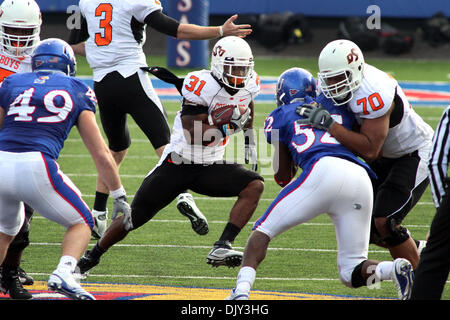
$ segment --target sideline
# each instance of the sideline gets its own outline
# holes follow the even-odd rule
[[[450,105],[450,83],[444,82],[419,82],[399,81],[399,83],[408,98],[409,102],[414,106],[444,107]],[[152,76],[150,76],[151,80],[156,92],[161,100],[180,100],[180,95],[174,86]],[[255,98],[255,102],[271,102],[275,103],[274,95],[277,78],[271,77],[261,77],[261,93]],[[91,76],[78,76],[90,86],[93,87],[93,81]]]

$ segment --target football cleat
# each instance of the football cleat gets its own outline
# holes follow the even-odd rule
[[[185,216],[190,220],[192,228],[197,234],[201,235],[205,235],[209,232],[209,228],[207,220],[205,216],[201,212],[198,208],[195,203],[192,195],[188,193],[181,193],[178,197],[177,204],[177,208],[181,214]]]
[[[27,274],[23,269],[19,267],[18,270],[18,275],[20,280],[23,285],[33,285],[34,283],[34,278]]]
[[[101,259],[94,259],[90,254],[91,250],[88,250],[80,259],[77,264],[76,270],[80,273],[82,279],[86,278],[86,275],[87,277],[89,271],[94,267],[99,264],[100,260]]]
[[[249,292],[237,292],[235,287],[234,289],[233,287],[231,294],[224,300],[249,300]]]
[[[62,294],[68,297],[73,300],[96,300],[95,297],[82,288],[80,284],[76,281],[72,273],[55,270],[50,276],[48,282],[48,286],[49,290],[57,292]]]
[[[107,227],[108,208],[106,211],[98,211],[93,209],[92,212],[93,217],[95,222],[94,227],[92,231],[92,237],[95,239],[100,239],[103,235]]]
[[[32,295],[24,288],[19,276],[18,270],[12,270],[7,273],[2,272],[0,283],[0,292],[8,293],[11,299],[16,300],[28,300],[32,299]]]
[[[241,265],[242,261],[243,253],[233,250],[230,241],[217,241],[214,245],[213,249],[209,253],[206,258],[208,264],[210,264],[214,267],[224,266],[233,267],[233,268]]]
[[[414,272],[411,264],[408,260],[401,258],[397,258],[399,259],[395,259],[391,276],[392,280],[396,286],[399,299],[404,300],[409,300],[411,294],[414,278]]]

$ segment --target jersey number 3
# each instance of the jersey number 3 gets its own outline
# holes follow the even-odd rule
[[[112,5],[108,3],[102,3],[96,8],[95,15],[97,17],[103,17],[99,23],[99,27],[102,32],[96,33],[95,36],[95,42],[97,46],[106,46],[110,44],[112,40],[112,27],[111,25],[113,9]]]

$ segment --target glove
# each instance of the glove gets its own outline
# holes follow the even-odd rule
[[[124,218],[123,222],[125,230],[128,231],[132,229],[133,227],[131,219],[131,208],[127,200],[126,195],[122,195],[114,199],[113,205],[112,218],[113,220],[117,218],[119,213],[123,214]]]
[[[233,130],[233,134],[234,133],[241,131],[245,126],[250,119],[251,118],[250,113],[250,108],[246,108],[245,112],[241,114],[241,112],[240,108],[236,107],[233,112],[233,114],[229,123],[229,127]]]
[[[329,112],[320,104],[318,106],[315,102],[314,104],[304,104],[297,107],[296,112],[299,115],[305,117],[304,119],[300,119],[295,122],[301,124],[310,124],[312,127],[327,131],[330,129],[334,122]]]
[[[257,158],[257,150],[256,145],[254,139],[254,133],[253,129],[248,129],[244,131],[245,142],[244,149],[245,163],[247,164],[251,163],[252,169],[253,171],[257,171],[258,167]]]

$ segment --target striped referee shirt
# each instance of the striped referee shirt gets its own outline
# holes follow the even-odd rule
[[[448,106],[444,112],[438,125],[433,138],[433,144],[429,160],[429,173],[430,185],[433,196],[433,200],[436,207],[439,207],[440,202],[445,192],[445,187],[449,162],[450,146],[450,106]]]

